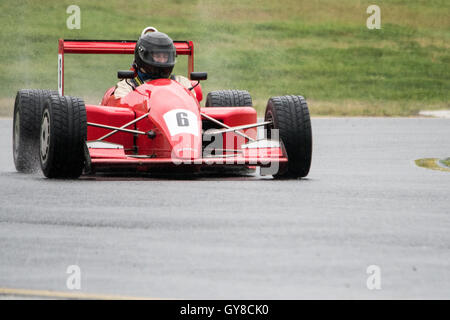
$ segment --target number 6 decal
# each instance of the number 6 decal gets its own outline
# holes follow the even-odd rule
[[[171,135],[174,136],[181,133],[186,133],[196,135],[194,136],[199,136],[198,115],[191,111],[182,109],[175,109],[165,113],[163,117],[165,121]]]
[[[189,126],[189,119],[187,118],[188,116],[186,112],[177,112],[176,116],[177,120],[177,122],[178,126],[182,127]]]

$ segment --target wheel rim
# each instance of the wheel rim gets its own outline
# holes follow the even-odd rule
[[[49,152],[50,144],[50,116],[48,110],[46,110],[43,115],[42,122],[41,122],[40,143],[40,152],[41,160],[44,164],[47,161]]]
[[[274,129],[273,116],[271,112],[269,110],[266,115],[265,121],[271,121],[271,123],[266,125],[265,128],[267,132],[266,133],[268,139],[272,138],[271,137],[271,130]]]
[[[18,110],[15,115],[14,132],[14,136],[13,134],[14,139],[13,143],[14,157],[16,160],[18,157],[19,150],[20,132],[20,114]]]

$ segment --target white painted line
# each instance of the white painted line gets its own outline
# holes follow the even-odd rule
[[[428,110],[424,110],[419,112],[419,115],[431,117],[443,118],[450,119],[450,110],[432,110],[434,111]]]

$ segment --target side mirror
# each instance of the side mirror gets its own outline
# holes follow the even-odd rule
[[[191,72],[190,75],[190,80],[198,81],[203,80],[207,80],[207,72]]]
[[[135,75],[134,71],[126,70],[125,71],[121,70],[123,71],[118,71],[117,75],[119,79],[132,79],[136,76]]]

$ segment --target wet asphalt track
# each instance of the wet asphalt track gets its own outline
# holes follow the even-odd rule
[[[375,119],[317,118],[313,121],[314,149],[312,167],[308,179],[295,181],[275,181],[265,178],[203,178],[188,180],[110,177],[72,181],[50,181],[39,175],[23,175],[15,172],[11,150],[11,120],[0,120],[0,288],[47,290],[66,292],[67,266],[77,264],[81,269],[81,293],[162,298],[238,298],[262,299],[334,298],[450,298],[450,173],[417,168],[412,160],[425,157],[450,157],[450,119]],[[368,291],[366,267],[377,264],[381,269],[381,290]]]

